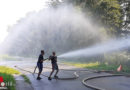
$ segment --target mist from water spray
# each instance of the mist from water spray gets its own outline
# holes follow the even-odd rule
[[[56,51],[58,55],[59,54],[78,49],[85,48],[85,47],[93,45],[98,42],[102,42],[103,41],[105,36],[104,35],[101,31],[100,33],[100,26],[92,22],[94,21],[88,16],[83,14],[85,13],[82,12],[77,10],[74,6],[70,5],[66,5],[64,6],[60,6],[56,8],[47,8],[38,12],[34,12],[30,13],[24,18],[20,19],[17,23],[8,30],[10,31],[8,36],[1,47],[1,49],[0,51],[4,51],[6,54],[6,52],[12,55],[18,55],[35,56],[39,54],[40,52],[40,50],[44,49],[46,53],[45,55],[50,55],[52,51]]]
[[[57,57],[62,58],[66,58],[81,57],[87,57],[94,56],[100,54],[109,53],[115,51],[127,49],[129,46],[130,48],[130,41],[129,43],[130,39],[130,38],[123,38],[125,39],[121,39],[111,40],[105,43],[95,45],[95,46],[90,47],[74,51],[63,54]]]
[[[38,56],[41,50],[44,49],[46,57],[47,57],[54,51],[59,55],[58,58],[76,58],[80,57],[80,59],[86,57],[95,56],[101,54],[112,52],[117,50],[124,49],[130,46],[130,39],[112,39],[108,41],[107,35],[102,32],[101,27],[103,27],[99,25],[94,22],[95,20],[86,15],[82,12],[77,10],[74,6],[70,6],[66,5],[65,6],[61,6],[56,8],[49,8],[42,10],[38,12],[33,12],[29,14],[24,18],[19,20],[16,24],[9,29],[9,31],[10,31],[8,36],[4,42],[0,47],[0,52],[2,52],[13,55],[22,56]]]

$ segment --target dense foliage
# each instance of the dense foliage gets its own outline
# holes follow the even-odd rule
[[[97,23],[100,23],[106,26],[108,28],[106,29],[108,34],[113,34],[117,36],[119,36],[123,34],[129,33],[129,31],[130,25],[129,27],[130,21],[130,1],[128,0],[62,0],[62,2],[59,2],[59,0],[54,0],[52,3],[53,6],[55,7],[61,4],[66,3],[70,3],[74,5],[79,8],[81,9],[79,10],[81,10],[88,15],[90,15],[93,19],[93,16],[96,20],[97,18]]]

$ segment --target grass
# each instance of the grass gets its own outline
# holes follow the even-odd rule
[[[10,82],[14,85],[11,86],[7,85],[8,90],[16,90],[15,85],[16,84],[15,79],[13,76],[13,74],[20,74],[20,72],[12,68],[11,68],[4,66],[0,66],[0,76],[2,76],[4,80],[5,83],[10,83]]]
[[[11,68],[4,66],[0,66],[0,73],[13,74],[20,74],[20,72],[12,68]]]
[[[84,68],[96,70],[109,70],[116,71],[119,66],[120,65],[116,65],[112,64],[114,65],[110,64],[112,65],[104,64],[99,62],[85,63],[78,63],[70,62],[72,63],[66,62],[68,63],[64,63],[66,64],[75,66],[80,68]],[[126,66],[123,66],[123,72],[128,73],[130,73],[130,67]]]
[[[21,76],[23,77],[25,82],[29,84],[31,84],[30,80],[29,79],[26,75],[22,74]]]

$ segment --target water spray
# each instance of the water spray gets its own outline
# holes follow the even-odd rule
[[[24,18],[19,21],[21,22],[18,22],[9,29],[10,32],[5,40],[0,47],[0,52],[12,54],[12,55],[29,56],[37,55],[41,49],[46,49],[47,53],[50,53],[50,51],[57,50],[57,52],[66,52],[69,50],[73,50],[77,48],[83,47],[94,44],[94,43],[103,41],[105,37],[104,36],[100,31],[102,31],[99,29],[101,29],[99,25],[95,24],[96,23],[92,21],[94,20],[88,16],[84,15],[84,12],[79,12],[74,6],[70,6],[66,5],[65,6],[61,6],[56,9],[52,8],[47,8],[38,12],[33,12],[28,15]],[[94,23],[94,27],[93,25]]]
[[[69,52],[58,56],[58,58],[70,58],[82,56],[83,57],[95,56],[96,55],[105,53],[109,53],[114,51],[123,50],[129,47],[130,47],[130,41],[129,43],[130,39],[130,38],[125,38],[121,39],[109,40],[108,42],[100,44],[97,44],[97,45],[82,49]]]

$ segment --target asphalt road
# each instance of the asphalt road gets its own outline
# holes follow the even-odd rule
[[[70,80],[59,80],[53,79],[50,81],[49,82],[48,78],[41,75],[42,79],[40,80],[36,80],[37,74],[34,74],[26,73],[30,80],[31,80],[32,84],[32,85],[34,88],[34,90],[93,90],[91,89],[86,87],[82,84],[82,80],[81,78]],[[70,78],[72,77],[73,79],[74,75],[74,71],[60,71],[58,75],[60,79],[61,78]],[[51,70],[49,69],[45,69],[44,67],[42,75],[43,74],[49,76]],[[65,66],[67,65],[62,66],[60,65],[61,68],[65,67],[64,68],[64,69],[68,69],[72,68],[70,69],[76,69],[70,66]],[[26,67],[26,70],[31,71],[33,72],[34,68],[35,67],[30,68],[32,67]],[[78,71],[77,74],[79,74]]]
[[[94,90],[87,87],[82,84],[82,80],[87,77],[97,76],[104,75],[109,75],[109,73],[95,73],[88,71],[83,72],[78,68],[75,67],[62,64],[60,64],[59,67],[60,69],[64,69],[71,70],[69,69],[79,70],[78,72],[77,70],[77,74],[79,74],[79,78],[72,80],[58,80],[54,79],[50,81],[49,82],[48,78],[41,75],[42,79],[40,80],[36,80],[37,74],[32,74],[21,70],[21,72],[22,72],[28,76],[32,84],[33,89],[36,90]],[[121,76],[119,77],[114,77],[104,78],[94,79],[87,82],[86,83],[99,87],[103,88],[105,90],[130,90],[130,78],[128,77]],[[35,64],[36,66],[36,62],[37,61],[33,60],[23,59],[25,60],[18,61],[14,61],[4,62],[0,63],[0,65],[4,65],[8,66],[13,67],[16,65],[23,69],[33,72],[34,70]],[[60,70],[58,76],[62,78],[67,78],[75,76],[73,75],[74,71],[66,71]],[[49,69],[45,69],[44,67],[42,74],[49,75],[51,70]],[[49,67],[51,66],[50,62],[45,62],[44,65],[45,66]],[[39,70],[35,71],[38,72],[38,71]]]

